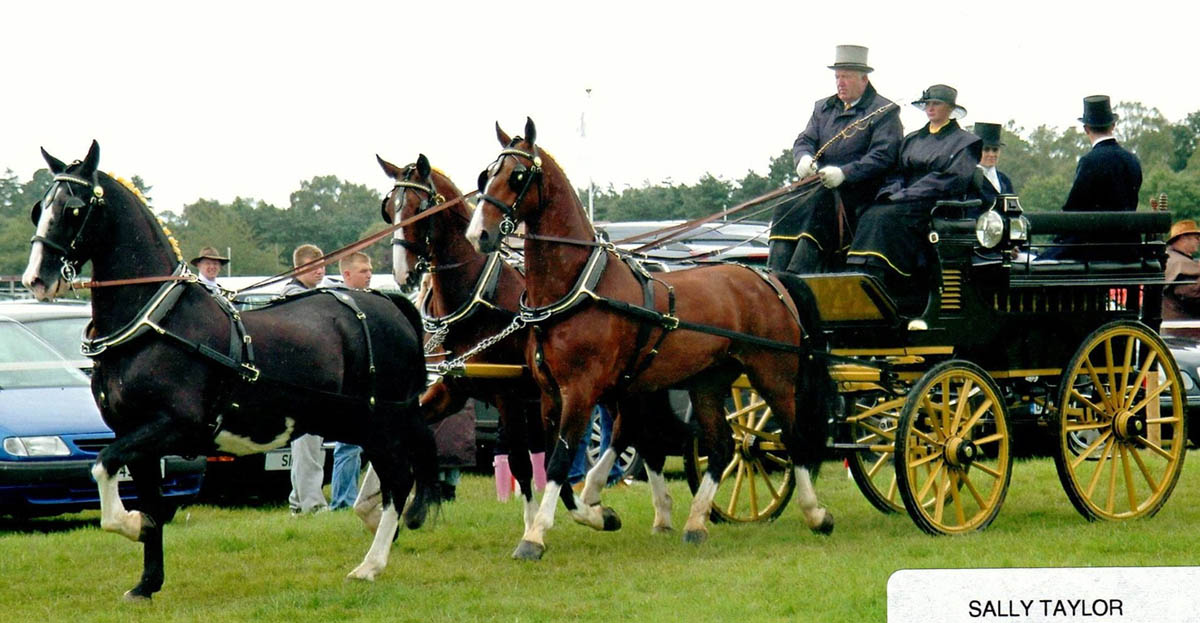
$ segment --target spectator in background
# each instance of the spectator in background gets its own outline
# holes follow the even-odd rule
[[[320,512],[329,509],[323,491],[324,460],[323,437],[305,433],[291,442],[292,463],[291,472],[292,491],[289,496],[289,506],[293,516]],[[297,275],[285,285],[282,292],[285,296],[304,292],[324,284],[325,268],[322,264]],[[320,258],[324,255],[320,248],[311,244],[302,244],[293,251],[293,266],[298,267]]]
[[[330,510],[348,509],[353,507],[358,491],[358,481],[361,468],[361,446],[340,442],[335,442],[333,454],[330,501]],[[365,253],[355,252],[341,259],[338,266],[345,288],[364,290],[369,288],[372,271],[371,259]]]
[[[1162,320],[1191,320],[1200,319],[1200,262],[1193,258],[1200,248],[1200,228],[1194,220],[1186,219],[1173,224],[1169,233],[1165,278],[1169,283],[1164,290],[1162,313]]]
[[[221,256],[215,247],[205,245],[196,257],[192,258],[189,263],[198,270],[198,281],[214,293],[221,293],[221,288],[216,280],[222,268],[229,263],[229,258]]]

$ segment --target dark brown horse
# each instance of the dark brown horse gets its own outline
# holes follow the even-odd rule
[[[526,223],[526,309],[531,323],[537,324],[525,356],[543,392],[543,412],[559,412],[559,434],[549,462],[547,490],[532,528],[526,531],[516,555],[535,560],[544,553],[544,534],[553,524],[556,503],[575,444],[597,399],[616,391],[645,392],[678,385],[688,388],[711,461],[695,496],[685,528],[684,541],[703,542],[713,496],[731,455],[731,436],[722,409],[732,381],[743,372],[783,424],[783,438],[795,461],[800,505],[810,529],[827,533],[833,529],[832,515],[819,506],[811,478],[819,464],[826,416],[832,393],[824,361],[799,357],[802,334],[796,309],[782,287],[749,268],[732,265],[703,267],[663,274],[653,288],[652,305],[644,305],[645,290],[635,271],[601,246],[572,186],[555,160],[535,146],[535,125],[528,119],[524,137],[511,138],[496,126],[502,154],[480,177],[481,195],[466,236],[482,251],[494,250],[519,221]],[[758,343],[697,330],[673,330],[681,321],[760,339]],[[797,418],[797,390],[809,387],[820,394],[819,400],[806,395],[806,402],[820,407]],[[605,269],[595,274],[603,253],[609,256]],[[651,306],[664,316],[643,313]],[[594,506],[572,512],[592,512]]]
[[[475,250],[465,236],[471,213],[467,204],[460,201],[456,206],[395,230],[393,259],[394,277],[398,283],[410,282],[413,274],[427,272],[429,277],[422,308],[434,350],[459,355],[508,328],[518,311],[526,279],[495,253],[485,254]],[[531,484],[525,431],[542,431],[541,414],[527,412],[531,397],[540,395],[537,384],[528,375],[520,379],[489,380],[450,376],[431,386],[420,399],[427,421],[435,421],[458,411],[469,396],[496,405],[510,450],[510,465],[525,499],[526,530],[530,528],[537,509]],[[614,460],[629,443],[634,443],[645,460],[655,510],[654,531],[670,530],[671,502],[662,473],[666,451],[660,430],[671,431],[671,414],[665,392],[629,398],[622,407],[627,411],[644,411],[661,417],[648,418],[656,433],[651,435],[641,426],[623,428],[618,420],[612,445],[590,471],[579,501],[571,499],[569,505],[599,504],[599,494]],[[382,204],[383,217],[386,222],[407,221],[439,203],[461,199],[462,193],[445,174],[432,167],[423,153],[415,163],[400,168],[380,158],[379,163],[395,185]],[[472,358],[473,363],[524,364],[528,331],[521,328]],[[612,509],[602,509],[599,515],[577,515],[581,519],[601,519],[589,526],[599,529],[612,529],[620,525]]]
[[[399,517],[395,507],[404,504],[416,480],[416,495],[404,512],[405,523],[414,529],[424,521],[428,505],[435,500],[436,454],[431,433],[421,420],[416,400],[426,381],[418,330],[409,318],[417,314],[377,294],[345,290],[318,290],[254,312],[235,313],[226,300],[209,292],[189,273],[175,243],[133,188],[97,170],[100,149],[94,141],[85,160],[68,165],[43,152],[55,181],[32,215],[37,228],[23,282],[42,301],[63,292],[80,266],[90,260],[96,282],[92,300],[93,318],[84,347],[96,363],[92,387],[104,419],[117,436],[101,453],[92,470],[100,489],[101,527],[145,544],[142,580],[125,595],[148,600],[163,584],[162,528],[175,512],[161,497],[160,459],[164,454],[205,455],[217,450],[246,455],[283,446],[299,434],[308,433],[359,445],[379,473],[383,486],[384,517],[365,559],[349,576],[371,580],[385,567]],[[117,492],[117,472],[128,465],[138,496],[138,510],[126,510]]]

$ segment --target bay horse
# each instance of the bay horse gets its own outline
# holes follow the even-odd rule
[[[516,556],[537,560],[545,553],[545,533],[553,524],[556,501],[576,442],[597,399],[613,392],[646,392],[679,385],[688,388],[703,438],[710,451],[708,467],[692,502],[683,537],[685,542],[704,542],[714,493],[732,454],[732,439],[722,408],[732,382],[743,371],[782,424],[782,437],[794,461],[799,503],[809,529],[826,535],[833,530],[833,515],[819,505],[813,482],[824,447],[824,427],[835,396],[825,363],[820,357],[803,357],[800,313],[779,282],[743,265],[715,265],[665,273],[652,280],[638,274],[635,265],[622,263],[611,246],[599,241],[572,185],[554,159],[535,145],[536,127],[527,118],[524,137],[510,137],[496,124],[496,134],[503,151],[479,178],[480,195],[466,235],[479,251],[494,250],[519,221],[525,223],[526,292],[522,310],[534,327],[525,357],[543,393],[542,413],[558,413],[558,435],[547,469],[548,484],[534,523],[523,535]],[[815,407],[802,418],[797,415],[797,393]]]
[[[382,218],[389,223],[407,221],[443,202],[458,201],[457,205],[398,229],[393,234],[393,272],[397,283],[411,282],[415,274],[426,273],[430,276],[421,309],[435,350],[460,354],[505,330],[517,315],[526,278],[494,252],[485,254],[475,250],[465,235],[472,214],[458,187],[442,172],[432,167],[424,153],[414,163],[400,167],[377,156],[378,163],[395,184],[381,204]],[[530,481],[530,467],[526,431],[543,431],[540,413],[528,413],[529,398],[539,396],[540,389],[530,375],[517,379],[479,379],[449,376],[430,386],[420,400],[426,421],[433,422],[459,411],[469,396],[496,406],[510,449],[510,466],[523,494],[525,526],[529,529],[537,510]],[[663,474],[666,452],[662,437],[681,434],[682,425],[673,417],[665,392],[630,397],[616,409],[613,440],[599,461],[590,469],[578,502],[572,494],[568,505],[599,505],[599,493],[617,456],[630,444],[635,445],[645,461],[655,515],[651,530],[662,533],[671,529],[671,501]],[[528,331],[523,329],[513,332],[471,360],[478,363],[524,364]],[[577,516],[582,520],[601,519],[586,525],[598,529],[616,529],[621,525],[614,510],[604,507],[599,514]],[[653,428],[621,426],[621,411],[643,412],[663,416],[646,418]]]
[[[150,599],[164,581],[162,530],[175,512],[161,497],[160,457],[169,454],[195,456],[220,451],[247,455],[281,447],[303,432],[360,445],[381,476],[384,494],[382,523],[364,559],[348,576],[371,581],[384,569],[400,517],[398,512],[416,483],[416,493],[402,514],[406,525],[414,529],[423,523],[430,504],[436,503],[436,454],[432,434],[420,419],[415,399],[424,388],[425,374],[419,335],[407,311],[381,295],[347,290],[316,290],[256,311],[237,313],[222,296],[210,293],[188,270],[176,243],[133,187],[98,170],[99,146],[94,140],[84,160],[68,165],[41,150],[55,181],[30,215],[37,226],[23,282],[39,300],[49,300],[67,290],[77,269],[90,259],[93,270],[92,321],[82,347],[96,361],[91,386],[104,420],[115,433],[115,440],[101,451],[92,469],[100,493],[101,528],[143,543],[142,579],[125,595],[129,600]],[[128,465],[138,497],[137,510],[126,510],[117,492],[117,472]]]

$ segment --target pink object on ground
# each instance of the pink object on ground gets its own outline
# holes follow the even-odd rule
[[[502,502],[506,502],[512,494],[514,482],[509,465],[509,459],[507,455],[496,455],[493,459],[496,492],[498,501]]]
[[[532,465],[534,483],[536,490],[541,491],[545,489],[546,483],[545,452],[530,453]]]

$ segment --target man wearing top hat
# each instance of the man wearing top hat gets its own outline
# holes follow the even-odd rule
[[[855,45],[838,45],[834,64],[828,67],[835,72],[836,94],[817,101],[807,125],[794,141],[793,154],[799,179],[818,176],[821,186],[795,200],[783,203],[775,209],[772,222],[768,263],[771,269],[800,273],[818,272],[848,246],[859,212],[869,206],[889,169],[895,164],[903,133],[897,105],[877,93],[867,77],[873,70],[867,63],[867,48]]]
[[[220,293],[221,289],[216,279],[222,268],[229,263],[229,258],[220,255],[216,248],[209,246],[205,246],[200,251],[198,255],[190,260],[190,264],[196,268],[199,274],[199,282],[214,292]]]
[[[1062,209],[1066,211],[1136,211],[1142,176],[1140,164],[1136,156],[1119,145],[1113,134],[1113,128],[1119,117],[1111,111],[1110,98],[1104,94],[1084,97],[1084,113],[1079,119],[1093,148],[1079,160],[1073,185]],[[1130,253],[1118,249],[1098,247],[1089,248],[1064,246],[1048,249],[1039,257],[1053,259],[1075,259],[1084,260],[1103,259],[1120,260]],[[1128,242],[1133,240],[1126,235],[1119,234],[1101,237],[1073,234],[1056,237],[1055,243],[1077,245],[1090,242],[1099,243]]]
[[[1193,259],[1200,246],[1200,228],[1194,220],[1187,219],[1179,221],[1172,225],[1167,243],[1165,279],[1170,283],[1163,291],[1162,320],[1189,320],[1200,319],[1200,262]]]
[[[982,149],[980,163],[976,171],[974,184],[982,201],[982,210],[986,210],[993,206],[998,195],[1014,193],[1014,187],[1009,177],[997,169],[1000,148],[1004,145],[1001,140],[1001,125],[994,123],[977,122],[973,127],[973,131],[982,141]]]

